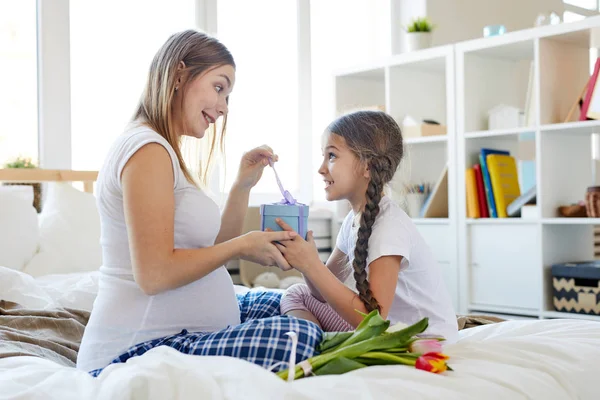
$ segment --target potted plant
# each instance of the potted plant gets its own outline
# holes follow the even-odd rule
[[[410,24],[406,26],[406,43],[408,51],[412,51],[427,48],[431,46],[432,34],[434,27],[427,17],[418,17],[420,18],[413,19]]]
[[[41,183],[9,182],[5,182],[4,185],[29,185],[33,187],[34,195],[34,201],[33,205],[36,209],[38,213],[41,212]],[[7,168],[37,168],[37,166],[30,158],[18,157],[16,159],[7,163],[2,167]]]

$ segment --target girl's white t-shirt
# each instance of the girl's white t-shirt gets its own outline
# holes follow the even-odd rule
[[[184,329],[193,332],[215,331],[240,323],[240,314],[232,280],[226,268],[222,266],[206,276],[188,285],[153,296],[146,295],[135,282],[132,269],[127,231],[124,214],[123,193],[120,179],[123,168],[132,155],[147,143],[159,143],[169,152],[174,173],[174,248],[201,248],[213,245],[220,229],[220,211],[216,203],[202,191],[187,181],[180,167],[174,150],[162,136],[145,126],[132,125],[116,139],[98,176],[96,196],[101,223],[101,241],[103,264],[100,269],[99,290],[89,321],[85,329],[77,360],[77,368],[88,371],[104,367],[130,347],[138,343],[179,333]]]
[[[457,339],[458,331],[457,320],[450,296],[443,280],[441,271],[429,247],[408,215],[394,202],[388,196],[384,196],[380,202],[380,210],[372,229],[368,244],[367,273],[372,262],[383,256],[402,256],[401,266],[396,284],[395,295],[388,317],[392,324],[399,322],[411,325],[425,317],[429,317],[429,325],[425,333],[444,337],[449,344]],[[337,248],[348,256],[349,261],[341,275],[345,285],[356,292],[352,266],[359,222],[354,212],[350,211],[342,224],[336,243]]]

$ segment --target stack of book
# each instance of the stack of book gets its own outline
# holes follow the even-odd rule
[[[535,198],[535,187],[522,196],[520,190],[516,159],[508,151],[495,149],[481,148],[479,155],[479,163],[467,169],[466,174],[467,218],[504,218],[518,215],[522,206],[532,202],[531,193]]]

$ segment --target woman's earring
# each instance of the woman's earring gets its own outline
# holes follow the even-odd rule
[[[178,91],[178,87],[175,87],[175,91],[177,92]]]

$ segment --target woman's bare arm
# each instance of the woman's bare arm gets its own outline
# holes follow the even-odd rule
[[[210,247],[195,249],[174,249],[174,183],[172,163],[167,151],[161,144],[151,143],[144,146],[131,157],[124,168],[121,177],[124,200],[124,210],[127,227],[134,278],[142,290],[149,296],[180,287],[202,278],[232,259],[243,258],[265,265],[277,265],[283,268],[290,267],[272,242],[290,239],[290,232],[253,232]]]

